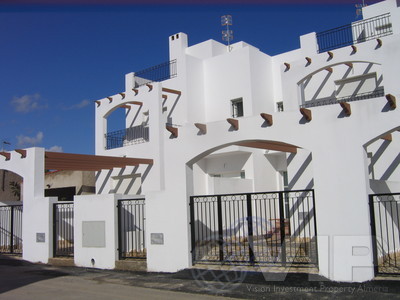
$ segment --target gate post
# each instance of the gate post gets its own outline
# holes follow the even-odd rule
[[[190,217],[191,235],[191,248],[192,262],[192,266],[196,260],[196,248],[195,244],[196,240],[195,239],[195,228],[194,209],[194,197],[192,196],[191,195],[189,204],[190,210]]]
[[[11,212],[10,219],[10,252],[11,254],[15,251],[13,249],[14,247],[14,214],[14,206],[10,206],[10,214]]]
[[[286,254],[285,235],[285,229],[284,210],[284,204],[283,193],[285,192],[279,192],[279,201],[280,227],[281,248],[281,261],[283,266],[287,265],[286,264]]]
[[[219,194],[217,197],[217,206],[218,224],[218,234],[219,252],[219,260],[222,261],[224,260],[223,243],[223,234],[222,215],[222,208],[221,197]]]
[[[378,259],[377,248],[376,229],[376,225],[374,207],[374,202],[373,204],[374,196],[369,194],[370,217],[371,233],[372,239],[373,261],[374,267],[373,265],[374,271],[374,276],[376,276],[378,272]]]
[[[251,198],[251,194],[247,194],[246,196],[247,204],[247,213],[248,233],[249,253],[249,259],[251,264],[254,264],[255,259],[254,254],[254,250],[253,252],[254,247],[253,236],[253,230],[252,211]]]

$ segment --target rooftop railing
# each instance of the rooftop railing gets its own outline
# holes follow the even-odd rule
[[[392,34],[392,25],[390,21],[390,12],[382,15],[359,21],[333,29],[317,33],[317,41],[320,53],[363,42]]]
[[[173,78],[177,76],[177,60],[172,60],[155,66],[136,72],[135,73],[135,87],[139,87],[146,84],[153,82],[158,82]]]

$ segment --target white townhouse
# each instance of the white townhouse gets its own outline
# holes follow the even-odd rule
[[[400,1],[388,0],[363,8],[363,19],[335,29],[300,36],[300,49],[271,56],[242,41],[228,46],[212,40],[190,46],[185,32],[169,36],[170,60],[163,64],[125,76],[125,90],[96,101],[96,157],[60,156],[37,148],[2,154],[7,157],[0,162],[0,169],[8,169],[30,159],[39,166],[57,169],[96,170],[96,195],[75,196],[73,216],[54,218],[56,211],[51,209],[56,200],[41,195],[42,179],[32,179],[43,175],[30,173],[18,166],[13,170],[24,177],[24,192],[23,255],[28,260],[46,262],[64,247],[73,249],[75,265],[114,269],[116,261],[129,258],[146,260],[148,271],[172,272],[206,263],[241,264],[252,266],[305,266],[334,281],[364,281],[373,279],[376,274],[400,273],[400,195],[400,110],[396,102],[400,97]],[[63,219],[69,226],[74,238],[66,239],[52,224]],[[111,115],[123,110],[124,119],[119,131],[110,131]],[[38,194],[26,195],[31,186]],[[36,221],[41,213],[43,221]]]

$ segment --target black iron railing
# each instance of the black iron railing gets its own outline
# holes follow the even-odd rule
[[[359,21],[333,29],[317,33],[317,41],[319,49],[319,53],[359,43],[392,34],[392,25],[390,21],[390,12],[382,15]]]
[[[149,126],[138,125],[140,126],[137,126],[112,132],[105,134],[106,140],[106,149],[112,149],[121,147],[129,145],[147,142],[149,141]]]
[[[344,97],[340,97],[338,98],[334,97],[316,100],[312,101],[308,101],[301,105],[299,106],[305,108],[322,106],[329,105],[337,104],[341,102],[350,102],[364,100],[374,98],[383,97],[384,95],[384,88],[382,87],[371,92],[361,93],[354,95]]]
[[[65,256],[74,256],[74,203],[55,203],[53,207],[53,251],[54,257]]]
[[[316,222],[313,190],[302,190],[300,191],[291,191],[222,195],[196,196],[190,197],[190,212],[192,251],[192,257],[193,263],[211,262],[250,263],[275,263],[281,265],[290,264],[318,266],[317,255]]]
[[[400,221],[400,213],[399,209],[400,203],[400,193],[394,193],[392,194],[380,194],[370,195],[369,198],[371,224],[372,230],[371,230],[373,242],[373,249],[375,272],[376,274],[400,274],[400,231],[399,227]]]
[[[173,78],[177,76],[177,64],[176,60],[172,60],[146,69],[136,72],[135,73],[135,88],[152,82],[158,82]]]
[[[11,205],[9,206],[0,206],[0,253],[22,254],[22,215],[23,205]]]
[[[118,200],[118,239],[119,259],[125,259],[129,258],[136,259],[146,259],[145,228],[145,199],[131,199],[125,200]]]

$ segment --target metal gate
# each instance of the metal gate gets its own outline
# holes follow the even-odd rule
[[[0,206],[0,253],[22,254],[22,217],[23,205],[13,205],[11,206]]]
[[[399,218],[400,210],[400,193],[395,193],[393,194],[375,194],[369,196],[369,200],[371,219],[371,230],[373,243],[375,274],[400,274],[400,216]]]
[[[55,203],[53,207],[53,249],[54,257],[67,256],[74,256],[74,203]]]
[[[127,200],[118,200],[118,239],[119,259],[125,259],[129,258],[136,259],[146,259],[145,228],[145,199],[131,199]]]
[[[212,262],[227,262],[248,264],[259,263],[272,263],[280,265],[293,264],[318,266],[316,218],[315,213],[314,190],[302,190],[300,191],[291,191],[222,195],[194,196],[190,197],[190,205],[192,252],[193,263]]]

